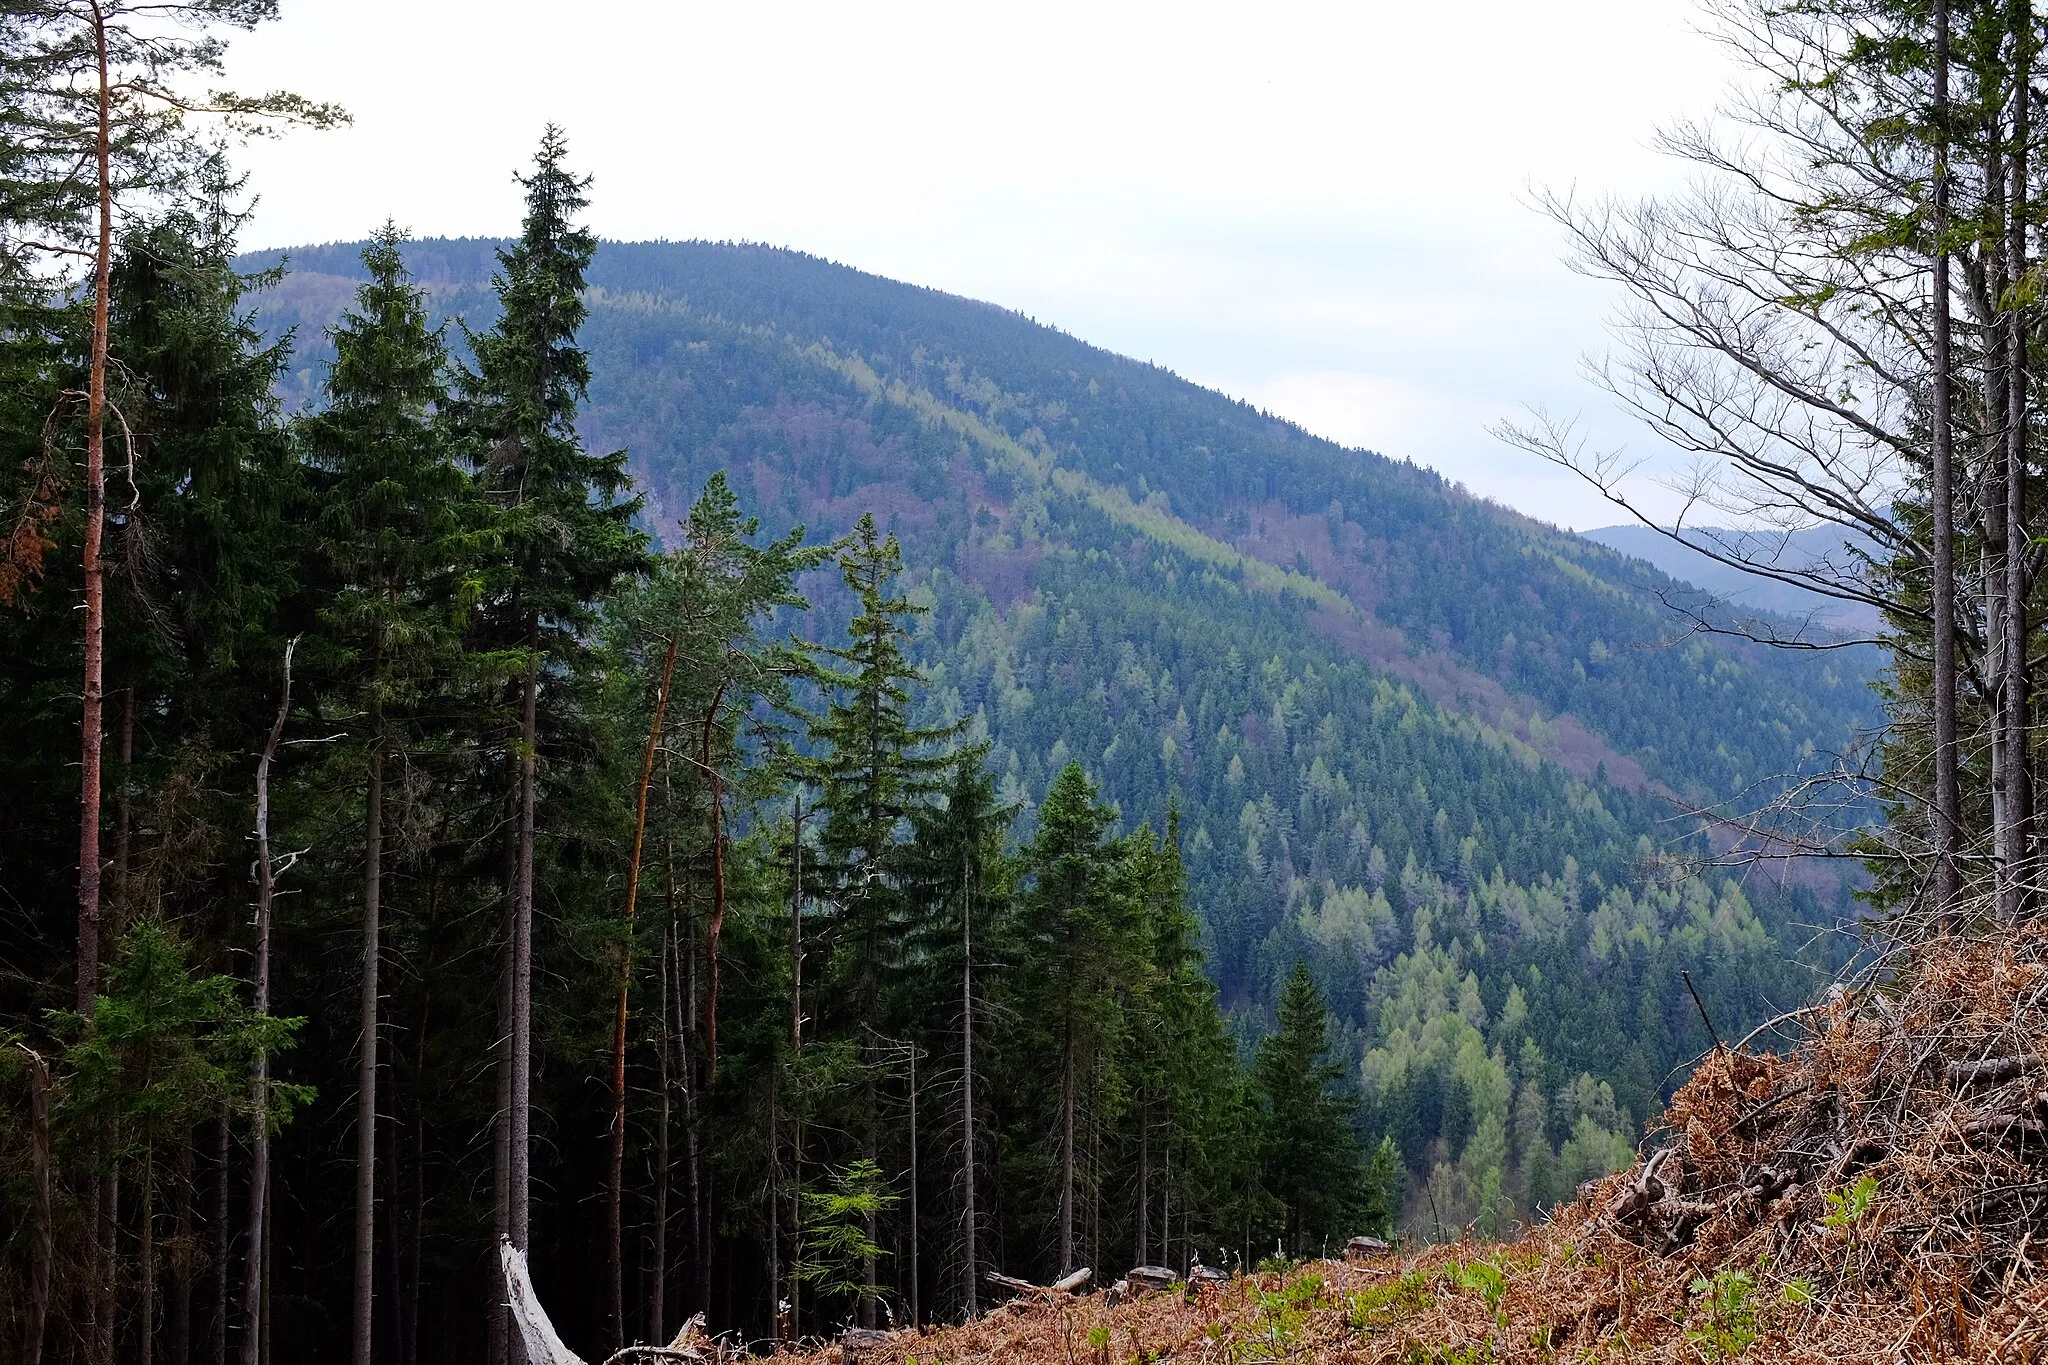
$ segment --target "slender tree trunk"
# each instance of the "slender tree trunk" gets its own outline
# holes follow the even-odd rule
[[[686,1218],[690,1229],[688,1308],[693,1305],[701,1311],[709,1308],[710,1257],[705,1235],[708,1224],[700,1166],[697,1049],[697,997],[695,936],[693,929],[679,946],[684,982],[677,1001],[680,1047],[679,1066],[684,1112]]]
[[[515,792],[510,811],[515,836],[504,841],[504,922],[501,927],[505,949],[499,965],[498,1036],[499,1059],[496,1074],[494,1142],[494,1238],[499,1242],[510,1241],[512,1062],[511,1042],[514,1001],[513,922],[516,916],[518,849],[516,834],[518,804]],[[490,1365],[508,1365],[515,1333],[501,1287],[494,1290],[493,1299],[500,1309],[493,1314],[488,1348]]]
[[[509,1224],[513,1244],[522,1251],[529,1251],[530,1218],[531,1098],[532,943],[537,790],[537,664],[529,664],[524,682],[522,702],[522,744],[519,762],[519,823],[513,949],[512,1071]],[[530,637],[529,648],[538,651],[537,628]],[[524,1350],[515,1341],[515,1358]]]
[[[968,866],[963,862],[962,897],[962,1072],[963,1192],[962,1237],[964,1269],[964,1309],[968,1319],[978,1318],[978,1283],[979,1277],[976,1143],[972,908],[971,877]]]
[[[78,897],[77,1009],[89,1015],[98,984],[100,947],[101,877],[100,831],[102,784],[104,589],[102,542],[104,529],[106,380],[108,363],[113,194],[111,179],[111,87],[105,14],[98,0],[90,0],[97,68],[95,157],[98,219],[94,274],[94,304],[87,400],[85,516],[82,557],[84,623],[81,725],[81,790]],[[112,1312],[112,1298],[102,1291],[108,1313]]]
[[[2029,546],[2025,514],[2028,419],[2026,309],[2015,299],[2005,315],[2006,404],[2004,453],[2005,517],[2003,534],[2006,550],[2002,588],[2007,641],[2001,717],[2005,750],[2006,812],[1998,858],[2003,869],[2001,909],[2008,922],[2019,919],[2026,894],[2032,819],[2027,603]],[[2010,193],[2007,209],[2006,278],[2015,283],[2024,279],[2027,268],[2027,152],[2032,56],[2031,22],[2027,5],[2013,6],[2014,79],[2012,101],[2012,149],[2009,157]]]
[[[633,936],[652,777],[681,637],[671,633],[636,788],[636,818],[625,891],[624,923],[627,935],[621,949],[620,974],[616,993],[612,1058],[613,1110],[607,1188],[607,1278],[610,1352],[615,1352],[625,1346],[623,1248],[623,1177],[627,1121],[626,1054],[629,993],[633,960]]]
[[[522,1252],[529,1252],[530,1132],[532,923],[537,787],[538,624],[529,617],[527,647],[534,656],[522,677],[520,738],[518,745],[504,972],[501,993],[505,1050],[499,1082],[501,1133],[497,1138],[499,1160],[497,1225],[500,1237]],[[492,1346],[493,1360],[526,1365],[523,1339],[511,1328],[509,1310],[498,1313]]]
[[[668,1252],[667,1243],[671,1174],[670,1139],[671,1086],[669,1025],[672,918],[669,925],[664,928],[660,958],[659,996],[660,1024],[658,1059],[659,1102],[657,1126],[657,1153],[655,1177],[655,1200],[649,1312],[651,1342],[666,1342],[665,1321]]]
[[[206,1358],[210,1365],[227,1365],[231,1290],[230,1266],[231,1134],[228,1114],[225,1105],[216,1127],[214,1160],[215,1174],[214,1205],[211,1231],[214,1298]]]
[[[792,861],[789,948],[791,983],[790,1037],[792,1066],[802,1053],[803,991],[803,839],[804,817],[802,792],[799,788],[793,799],[792,828]],[[778,1341],[795,1338],[800,1288],[796,1273],[801,1263],[802,1236],[799,1191],[801,1187],[801,1117],[795,1117],[792,1124],[791,1159],[789,1189],[791,1212],[791,1247],[785,1296],[777,1302],[776,1333]],[[781,1213],[779,1205],[772,1210],[771,1216],[779,1221]],[[780,1303],[788,1303],[787,1311],[780,1311]]]
[[[374,1301],[379,1054],[379,1010],[384,758],[381,699],[372,703],[368,785],[366,795],[365,859],[360,1000],[355,1190],[352,1336],[354,1365],[372,1365],[375,1356]]]
[[[1075,1120],[1076,1101],[1075,1052],[1071,1020],[1068,1021],[1062,1050],[1060,1155],[1059,1242],[1060,1275],[1065,1275],[1074,1269],[1075,1238],[1074,1234],[1076,1181]]]
[[[1151,1264],[1148,1258],[1150,1154],[1150,1112],[1148,1103],[1141,1103],[1139,1109],[1139,1145],[1137,1178],[1136,1245],[1135,1250],[1136,1264],[1142,1265]]]
[[[721,683],[703,717],[700,761],[708,786],[708,816],[712,879],[712,910],[706,933],[705,1065],[704,1084],[707,1089],[714,1085],[718,1058],[718,1015],[720,972],[719,947],[726,907],[725,835],[723,824],[723,775],[713,762],[712,739],[722,702],[724,687]]]
[[[778,1297],[783,1275],[780,1219],[781,1177],[780,1147],[778,1139],[780,1090],[777,1072],[770,1070],[767,1123],[768,1185],[766,1202],[768,1293],[771,1324],[779,1328]]]
[[[1950,0],[1934,0],[1933,116],[1936,140],[1933,192],[1932,348],[1933,356],[1931,459],[1933,686],[1935,782],[1933,823],[1935,840],[1934,899],[1942,917],[1952,916],[1959,893],[1961,821],[1958,769],[1955,620],[1952,330],[1949,246],[1949,120]]]
[[[274,1232],[275,1216],[275,1201],[266,1201],[264,1215],[263,1258],[259,1276],[262,1296],[261,1326],[258,1333],[259,1347],[258,1365],[273,1365],[274,1321],[271,1309],[274,1305],[274,1292],[272,1272],[276,1260]]]
[[[92,1347],[95,1358],[103,1365],[113,1365],[118,1327],[117,1309],[120,1269],[119,1248],[120,1167],[117,1160],[100,1180],[96,1211],[98,1216],[96,1244],[92,1252],[98,1266],[99,1278],[91,1293],[96,1306]],[[119,1150],[120,1126],[117,1120],[106,1135],[107,1150]]]
[[[268,1220],[270,1125],[268,1114],[269,1064],[267,1054],[259,1053],[252,1064],[251,1097],[251,1153],[241,1365],[259,1365],[265,1300],[264,1268],[267,1263],[265,1236]],[[289,714],[291,701],[292,661],[297,641],[295,636],[284,650],[279,708],[258,763],[256,781],[256,942],[252,973],[252,1003],[255,1014],[266,1015],[270,1007],[271,935],[276,866],[269,846],[270,774]],[[222,1222],[224,1226],[228,1174],[226,1124],[224,1119],[221,1140]],[[220,1351],[225,1354],[225,1320],[220,1331]],[[223,1259],[221,1274],[225,1301],[226,1266]]]
[[[918,1160],[916,1050],[912,1044],[909,1053],[909,1099],[908,1132],[909,1139],[908,1206],[909,1252],[907,1265],[908,1281],[907,1305],[911,1327],[920,1326],[919,1273],[919,1164]]]
[[[174,1365],[189,1365],[191,1352],[192,1286],[191,1259],[182,1249],[189,1246],[193,1231],[193,1178],[196,1160],[192,1131],[188,1129],[181,1134],[177,1169],[178,1185],[175,1225],[176,1244],[181,1250],[174,1258],[171,1271],[174,1287],[170,1313],[170,1358]]]
[[[1102,1167],[1100,1150],[1101,1136],[1099,1080],[1091,1057],[1088,1091],[1089,1105],[1087,1112],[1090,1162],[1087,1172],[1090,1198],[1086,1258],[1090,1264],[1100,1264],[1101,1242]]]
[[[112,922],[103,923],[102,930],[110,939],[117,940],[126,927],[131,891],[132,773],[135,715],[135,690],[132,685],[124,688],[119,745],[120,778],[116,790],[114,848],[111,865],[114,883],[108,909],[112,914],[102,917]]]
[[[1984,149],[1982,174],[1985,191],[1982,210],[1988,240],[1981,252],[1982,294],[1976,302],[1983,324],[1982,399],[1983,485],[1986,491],[1980,505],[1983,545],[1981,583],[1989,649],[1986,680],[1991,761],[1992,859],[1990,889],[2001,904],[2010,881],[2010,867],[2005,858],[2012,836],[2012,748],[2006,722],[2006,686],[2011,655],[2018,646],[2005,600],[2006,569],[2014,549],[2006,539],[2010,503],[2004,430],[2009,409],[2007,344],[2010,334],[2001,310],[2009,295],[2002,231],[2006,216],[2006,159],[1995,141]]]
[[[395,1065],[386,1060],[378,1086],[385,1107],[393,1110],[392,1122],[379,1125],[379,1139],[382,1150],[377,1167],[384,1216],[376,1230],[384,1248],[377,1269],[382,1282],[378,1295],[384,1309],[373,1323],[379,1343],[373,1355],[383,1365],[404,1365],[401,1299],[405,1164],[400,1157],[406,1123],[396,1104]]]
[[[43,1355],[51,1297],[55,1249],[53,1229],[54,1205],[52,1174],[52,1149],[48,1098],[52,1079],[45,1059],[24,1045],[17,1044],[29,1061],[31,1187],[33,1231],[30,1243],[30,1278],[23,1351],[24,1365],[40,1365]]]
[[[145,1142],[139,1193],[138,1260],[140,1299],[136,1359],[139,1365],[153,1365],[157,1320],[157,1271],[155,1249],[155,1215],[154,1142]]]

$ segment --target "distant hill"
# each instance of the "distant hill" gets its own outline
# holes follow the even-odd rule
[[[1295,957],[1309,958],[1363,1052],[1386,1043],[1389,1002],[1423,973],[1423,1013],[1515,1017],[1561,1066],[1610,1075],[1639,1115],[1694,1026],[1674,1006],[1678,965],[1701,962],[1711,1006],[1733,1020],[1798,989],[1772,935],[1840,908],[1832,891],[1671,883],[1652,874],[1656,853],[1699,846],[1659,793],[1727,803],[1838,746],[1876,715],[1865,653],[1797,657],[1684,633],[1656,594],[1673,586],[1643,562],[1468,495],[1425,468],[1316,438],[1283,419],[993,306],[887,280],[784,249],[712,243],[604,244],[591,271],[589,441],[627,449],[656,533],[668,530],[719,468],[771,531],[798,522],[831,537],[868,509],[903,538],[914,594],[933,608],[918,639],[939,712],[969,717],[990,737],[1005,796],[1027,809],[1070,755],[1097,773],[1132,825],[1177,812],[1214,972],[1232,1006],[1259,1005]],[[299,328],[302,362],[284,397],[305,404],[318,392],[327,327],[360,275],[354,245],[293,249],[285,282],[258,299],[267,329]],[[492,242],[425,240],[408,251],[441,316],[488,322]],[[846,605],[820,581],[811,637],[835,635]]]
[[[1633,524],[1597,528],[1581,533],[1587,538],[1648,563],[1664,576],[1694,586],[1740,614],[1764,613],[1800,620],[1811,619],[1816,625],[1861,635],[1875,630],[1880,622],[1875,610],[1862,604],[1844,602],[1797,586],[1742,572],[1649,526]],[[1845,568],[1853,564],[1853,553],[1873,548],[1865,539],[1848,537],[1839,527],[1821,526],[1784,535],[1744,533],[1726,528],[1688,528],[1683,535],[1694,544],[1716,549],[1737,548],[1760,563],[1797,571],[1820,560]]]

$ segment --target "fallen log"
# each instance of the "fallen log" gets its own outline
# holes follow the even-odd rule
[[[1958,1085],[1995,1084],[2010,1080],[2029,1070],[2039,1070],[2043,1065],[2043,1059],[2034,1053],[2013,1056],[1954,1062],[1947,1066],[1947,1075],[1950,1082]]]
[[[1022,1294],[1030,1294],[1047,1297],[1076,1292],[1092,1278],[1092,1269],[1083,1266],[1049,1285],[1039,1285],[1032,1282],[993,1271],[986,1272],[985,1277],[989,1282]]]

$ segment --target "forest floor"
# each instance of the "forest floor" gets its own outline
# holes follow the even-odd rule
[[[2048,1363],[2048,927],[2033,925],[1978,937],[1944,939],[1895,956],[1887,971],[1780,1021],[1798,1034],[1785,1054],[1719,1047],[1678,1092],[1632,1168],[1592,1184],[1517,1241],[1451,1243],[1349,1263],[1327,1261],[1136,1297],[1112,1306],[1109,1293],[1026,1294],[963,1326],[892,1333],[859,1348],[837,1344],[811,1357],[871,1365],[1164,1365],[1262,1365],[1286,1361],[1474,1365],[1490,1362],[2005,1362]]]

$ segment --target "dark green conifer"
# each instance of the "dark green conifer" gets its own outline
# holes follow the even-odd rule
[[[505,743],[508,843],[500,1095],[497,1146],[497,1231],[522,1250],[528,1246],[531,1137],[533,918],[540,756],[568,723],[569,673],[585,651],[598,600],[620,578],[645,568],[646,539],[632,524],[641,502],[630,494],[624,452],[591,453],[578,436],[574,420],[589,383],[589,364],[575,337],[587,311],[582,289],[596,238],[572,220],[585,207],[588,182],[566,169],[567,138],[549,124],[525,187],[526,213],[520,239],[499,253],[494,283],[502,311],[492,328],[469,338],[476,365],[461,375],[451,416],[494,514],[492,530],[500,548],[486,578],[486,641],[511,677],[517,729]]]
[[[423,710],[422,699],[462,676],[461,629],[468,604],[463,571],[473,550],[468,477],[453,459],[452,445],[436,416],[445,357],[440,332],[428,326],[423,296],[406,275],[400,230],[388,221],[362,254],[371,278],[357,290],[356,306],[331,333],[336,355],[327,382],[327,408],[304,424],[311,463],[321,477],[322,542],[334,589],[321,615],[340,657],[342,710],[361,717],[355,756],[362,794],[363,864],[357,1102],[353,1357],[361,1365],[371,1360],[377,1164],[382,908],[386,869],[386,778],[389,765],[405,766]]]
[[[1328,1007],[1304,964],[1298,961],[1285,983],[1277,1010],[1277,1029],[1259,1047],[1252,1073],[1263,1116],[1261,1151],[1265,1187],[1284,1209],[1284,1243],[1289,1254],[1300,1256],[1319,1250],[1320,1241],[1349,1234],[1345,1220],[1357,1212],[1362,1192],[1359,1145],[1354,1126],[1356,1100],[1345,1087],[1344,1069],[1329,1058]]]

